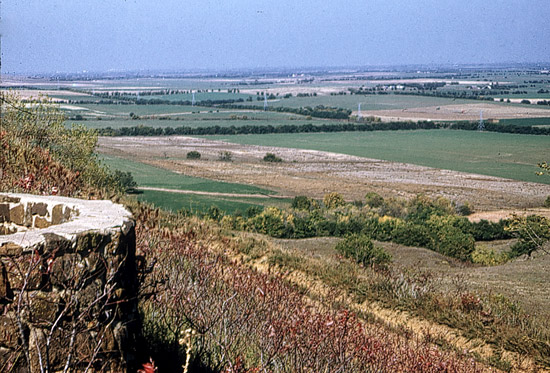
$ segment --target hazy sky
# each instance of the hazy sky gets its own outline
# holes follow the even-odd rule
[[[15,0],[1,1],[2,73],[56,72],[156,69],[213,69],[327,66],[353,66],[514,62],[550,62],[550,0],[544,0],[314,0]]]

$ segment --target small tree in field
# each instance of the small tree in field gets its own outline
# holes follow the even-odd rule
[[[197,151],[191,151],[187,153],[186,158],[189,159],[193,160],[197,160],[201,158],[201,154]]]
[[[266,154],[263,159],[263,161],[267,162],[271,162],[276,163],[282,162],[282,159],[276,155],[272,153],[266,153]]]
[[[231,152],[227,151],[222,151],[224,152],[220,152],[219,155],[218,159],[221,161],[230,162],[233,160],[233,155]]]

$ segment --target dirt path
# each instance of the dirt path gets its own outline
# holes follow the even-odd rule
[[[173,189],[150,187],[139,187],[138,190],[145,190],[166,192],[182,194],[206,195],[209,196],[230,197],[243,198],[259,198],[263,199],[284,198],[291,198],[286,196],[275,195],[261,194],[243,194],[233,193],[211,192],[199,191],[187,190]]]

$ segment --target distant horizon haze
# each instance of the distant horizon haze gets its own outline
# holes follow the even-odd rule
[[[316,0],[291,1],[283,0],[275,2],[260,0],[182,2],[175,0],[153,2],[142,0],[105,0],[68,2],[59,0],[12,0],[1,4],[1,70],[3,74],[103,72],[170,71],[213,71],[330,68],[371,68],[414,65],[433,66],[545,63],[550,62],[550,26],[550,2],[541,0],[521,1],[517,0],[503,1],[414,0],[406,2],[394,0],[344,0],[338,4]]]

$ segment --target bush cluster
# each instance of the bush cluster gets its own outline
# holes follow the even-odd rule
[[[365,207],[346,202],[339,193],[328,193],[321,202],[302,196],[295,197],[290,210],[273,207],[269,207],[253,216],[226,216],[217,220],[222,221],[225,228],[257,232],[279,238],[301,238],[325,236],[344,237],[348,235],[364,235],[379,241],[389,241],[408,246],[424,247],[461,260],[470,260],[475,247],[475,241],[486,241],[513,237],[513,233],[508,229],[506,220],[495,223],[484,221],[473,223],[455,213],[456,207],[446,199],[433,200],[420,196],[408,202],[394,199],[384,200],[381,196],[371,193],[367,194]]]
[[[263,161],[268,162],[278,163],[282,162],[282,159],[276,155],[272,153],[265,153],[267,154],[263,157]]]
[[[375,247],[370,238],[364,235],[353,234],[346,237],[336,245],[335,249],[346,257],[354,259],[356,262],[365,266],[371,266],[381,268],[385,268],[387,264],[391,262],[391,255],[389,254],[383,249],[379,247]]]

